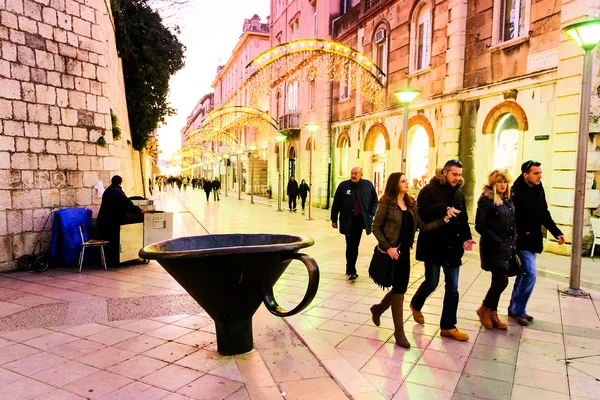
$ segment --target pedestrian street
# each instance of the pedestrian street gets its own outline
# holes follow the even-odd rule
[[[407,350],[394,345],[391,311],[382,315],[380,328],[373,325],[369,308],[380,301],[384,293],[368,276],[367,270],[376,241],[372,235],[362,237],[358,262],[358,280],[351,282],[344,273],[344,237],[331,227],[327,210],[314,209],[311,222],[303,212],[277,211],[276,202],[255,198],[256,205],[231,193],[217,202],[207,201],[202,191],[168,189],[167,193],[154,193],[159,208],[174,212],[175,236],[200,235],[211,233],[286,233],[313,237],[315,245],[302,250],[317,261],[321,273],[319,290],[311,305],[299,315],[283,319],[271,315],[262,305],[253,320],[255,351],[237,356],[220,356],[216,351],[213,321],[156,262],[125,265],[105,271],[98,266],[85,266],[81,274],[70,268],[53,268],[42,274],[15,272],[0,276],[0,398],[75,399],[210,399],[553,399],[595,399],[600,397],[600,323],[597,306],[600,293],[591,291],[591,298],[564,297],[557,290],[563,284],[540,276],[527,309],[536,319],[528,328],[521,327],[505,316],[514,277],[500,301],[499,314],[510,325],[507,331],[483,329],[475,312],[489,287],[490,274],[481,270],[476,255],[464,258],[459,285],[460,298],[457,327],[471,336],[467,343],[439,337],[439,321],[444,290],[443,281],[424,306],[425,326],[414,323],[407,304],[423,278],[424,267],[413,259],[404,313],[406,335],[413,348]],[[306,291],[307,273],[303,264],[293,261],[275,287],[275,297],[288,310],[300,301]]]

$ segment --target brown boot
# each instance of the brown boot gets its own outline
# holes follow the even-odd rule
[[[411,309],[414,321],[418,323],[419,324],[424,325],[425,321],[424,316],[421,311],[417,310],[415,310],[412,306],[412,304],[410,304],[410,309]]]
[[[504,330],[506,330],[508,328],[507,324],[506,324],[500,320],[498,316],[497,311],[492,311],[491,314],[491,319],[493,326],[493,328]]]
[[[458,329],[454,328],[455,329],[443,330],[440,331],[440,335],[444,337],[448,337],[458,341],[465,341],[469,340],[469,336],[465,333],[458,331]]]
[[[381,302],[372,306],[370,310],[372,314],[372,319],[375,326],[380,326],[380,318],[383,313],[390,307],[391,299],[391,292],[388,292],[383,298]]]
[[[403,310],[404,294],[391,294],[391,303],[393,320],[395,329],[394,331],[394,335],[396,342],[396,344],[404,348],[410,348],[411,346],[405,335],[404,331],[403,322],[404,324],[403,315]]]
[[[477,315],[479,316],[480,322],[484,327],[488,329],[492,329],[494,328],[491,317],[491,310],[488,308],[482,305],[477,311]]]

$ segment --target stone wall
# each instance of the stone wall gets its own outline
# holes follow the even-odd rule
[[[121,65],[116,50],[112,17],[107,0],[0,0],[0,271],[13,269],[20,255],[31,253],[39,238],[48,240],[49,232],[40,233],[53,209],[68,207],[91,207],[97,213],[100,201],[94,187],[100,179],[108,187],[111,175],[118,173],[124,177],[124,189],[128,195],[142,194],[140,155],[132,150]],[[113,141],[111,130],[111,110],[118,116],[122,131],[121,140]],[[98,145],[98,138],[105,137],[106,145]]]

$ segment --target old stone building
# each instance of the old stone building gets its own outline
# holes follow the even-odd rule
[[[356,164],[363,167],[366,179],[372,179],[381,194],[389,172],[399,171],[402,139],[403,109],[393,95],[394,91],[404,88],[419,89],[421,95],[411,104],[409,114],[407,172],[409,179],[432,176],[447,159],[458,158],[463,162],[469,213],[473,217],[479,194],[489,172],[495,168],[507,168],[516,179],[522,162],[533,159],[542,163],[550,211],[570,242],[581,77],[583,52],[559,31],[563,27],[598,14],[587,1],[519,1],[487,0],[468,2],[464,0],[367,1],[362,0],[334,22],[334,40],[348,44],[370,57],[386,73],[381,78],[385,88],[384,106],[378,110],[354,91],[338,86],[334,89],[333,126],[337,147],[333,157],[337,183],[347,177],[347,166]],[[597,161],[596,144],[590,142],[589,183],[586,194],[586,206],[595,209],[598,205],[598,191],[592,189]],[[565,253],[570,251],[569,246],[559,247],[550,239],[546,245],[550,250]],[[599,82],[596,75],[594,93]]]
[[[95,186],[101,180],[106,188],[113,174],[118,173],[124,177],[123,188],[128,195],[143,195],[140,155],[131,146],[122,70],[116,50],[112,16],[108,0],[0,0],[0,270],[11,270],[21,255],[30,253],[48,216],[54,209],[66,207],[90,207],[97,213],[100,202]],[[117,116],[122,132],[120,139],[112,139],[111,112]],[[40,237],[47,239],[47,232]]]

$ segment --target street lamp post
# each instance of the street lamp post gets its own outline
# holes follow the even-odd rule
[[[278,211],[282,211],[282,175],[284,166],[283,165],[283,149],[285,145],[286,136],[281,132],[276,138],[277,142],[281,144],[279,149],[279,153],[281,158],[281,164],[279,169],[278,180]]]
[[[223,157],[225,160],[225,197],[227,197],[228,189],[228,164],[230,156],[230,154],[229,153],[225,153],[224,152]]]
[[[413,102],[418,95],[421,94],[419,90],[410,89],[406,88],[393,93],[404,107],[403,116],[402,147],[401,152],[401,171],[407,174],[406,162],[407,164],[407,154],[408,132],[408,122],[409,104]]]
[[[309,130],[310,134],[309,169],[309,197],[308,212],[308,216],[307,220],[312,220],[312,206],[313,184],[312,185],[313,178],[313,150],[314,146],[313,139],[313,134],[319,129],[319,125],[313,124],[305,124],[305,127]]]
[[[236,157],[237,167],[238,177],[237,182],[238,180],[238,186],[237,190],[238,194],[238,200],[241,200],[241,192],[242,178],[242,174],[241,155],[243,154],[243,150],[239,149],[236,153]]]
[[[571,260],[569,287],[565,289],[564,293],[577,296],[586,295],[580,288],[581,267],[585,194],[585,189],[587,166],[587,143],[589,135],[589,125],[591,90],[591,79],[593,62],[591,50],[595,48],[600,40],[600,20],[589,20],[565,26],[562,32],[578,44],[584,51],[584,64],[582,76],[578,140],[573,213]]]
[[[256,151],[257,147],[256,145],[249,145],[248,148],[248,152],[250,159],[250,165],[251,171],[250,176],[251,184],[250,182],[251,192],[251,204],[254,204],[253,198],[254,194],[254,152]]]

